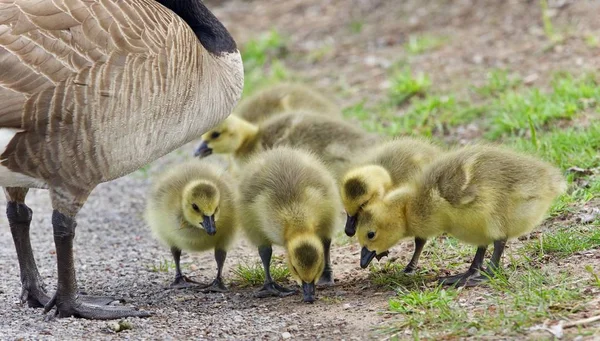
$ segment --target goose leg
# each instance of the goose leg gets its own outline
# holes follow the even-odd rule
[[[262,289],[256,293],[256,297],[262,298],[272,296],[285,297],[297,293],[297,290],[286,288],[276,283],[272,278],[270,272],[270,265],[272,253],[272,248],[269,244],[269,246],[261,246],[258,248],[260,257],[262,262],[265,273],[265,281]]]
[[[442,284],[446,285],[465,286],[468,282],[470,278],[474,275],[478,274],[482,267],[487,247],[488,246],[479,246],[477,250],[476,254],[469,269],[465,273],[452,276],[444,277],[439,280]]]
[[[77,292],[77,284],[75,272],[73,252],[73,241],[75,233],[76,222],[74,218],[84,201],[77,202],[71,197],[62,193],[52,192],[52,202],[55,209],[52,216],[53,231],[56,250],[58,277],[57,291],[45,307],[44,311],[47,312],[56,306],[56,314],[60,317],[67,317],[71,316],[92,319],[114,319],[128,317],[146,317],[151,315],[147,312],[138,311],[131,308],[119,306],[101,306],[87,303]],[[63,211],[69,213],[64,215]]]
[[[226,257],[227,253],[225,250],[217,249],[215,247],[214,255],[217,265],[217,275],[214,281],[203,289],[204,291],[213,292],[227,292],[228,290],[226,286],[224,285],[222,277],[222,271],[223,267]]]
[[[413,273],[416,269],[420,256],[425,245],[427,240],[425,239],[420,238],[416,237],[415,240],[415,249],[412,257],[410,261],[406,267],[405,266],[404,273],[408,274]]]
[[[328,239],[323,239],[324,253],[325,263],[323,273],[317,283],[317,286],[329,286],[334,285],[333,272],[331,265],[330,253],[331,243],[331,239],[327,238]]]
[[[6,213],[17,254],[20,270],[20,275],[22,290],[20,298],[22,303],[27,302],[29,307],[43,307],[50,299],[45,290],[43,281],[38,271],[30,242],[30,237],[29,233],[32,216],[32,211],[24,202],[26,196],[28,192],[28,188],[5,188],[4,190],[8,202]]]
[[[200,284],[197,282],[192,280],[186,276],[182,274],[181,267],[180,269],[180,264],[181,250],[175,247],[171,247],[171,252],[175,263],[176,269],[176,273],[175,280],[171,283],[170,287],[178,289],[193,286],[193,284]]]

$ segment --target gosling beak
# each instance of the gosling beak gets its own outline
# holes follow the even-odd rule
[[[365,247],[363,247],[361,251],[361,258],[360,265],[363,269],[368,267],[368,266],[371,262],[377,255],[375,251],[370,251]]]
[[[315,297],[315,286],[314,282],[310,283],[302,282],[303,294],[303,301],[307,303],[312,303],[316,300]]]
[[[355,235],[356,231],[357,215],[352,216],[348,215],[347,214],[347,218],[345,228],[345,232],[347,236],[351,237]]]
[[[202,158],[211,155],[213,151],[212,150],[208,145],[206,141],[203,141],[199,147],[195,150],[194,156],[197,157]]]
[[[214,215],[208,216],[205,215],[203,219],[202,225],[203,227],[207,233],[207,234],[212,235],[216,234],[216,228],[214,219]]]

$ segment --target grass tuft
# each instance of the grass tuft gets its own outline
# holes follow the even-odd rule
[[[514,89],[521,84],[521,80],[518,76],[509,74],[508,71],[498,69],[490,71],[487,75],[487,82],[482,86],[474,88],[473,89],[477,94],[481,96],[486,98],[496,96],[500,94],[504,93],[509,90]]]
[[[233,270],[234,280],[240,287],[255,286],[264,284],[265,276],[262,264],[258,262],[256,263],[252,263],[238,264],[236,268]],[[272,261],[270,269],[272,278],[277,282],[281,282],[286,280],[289,278],[290,274],[286,266],[280,263]]]
[[[176,268],[175,263],[172,259],[166,258],[162,258],[164,259],[159,260],[156,262],[147,266],[148,271],[159,273],[157,272],[169,272],[170,269],[174,269]],[[181,267],[184,268],[184,264],[180,264]]]
[[[397,70],[392,74],[391,81],[391,85],[389,93],[389,98],[393,105],[399,106],[403,104],[413,97],[416,96],[424,96],[431,85],[431,82],[428,76],[423,73],[418,73],[414,76],[410,68],[407,67],[402,70]]]
[[[600,88],[593,77],[586,77],[578,79],[568,75],[562,75],[556,77],[552,83],[550,92],[546,93],[536,88],[518,91],[513,91],[503,94],[491,104],[488,116],[490,120],[489,127],[486,137],[492,140],[512,135],[520,137],[526,136],[530,129],[529,122],[533,122],[535,129],[545,129],[551,124],[563,120],[572,120],[580,115],[582,111],[595,108],[600,101]]]
[[[529,242],[525,245],[524,250],[527,254],[531,254],[537,256],[543,256],[549,254],[561,258],[570,256],[577,252],[596,248],[600,247],[600,230],[595,225],[590,227],[573,227],[561,228],[551,233],[544,234],[539,240],[534,240]]]

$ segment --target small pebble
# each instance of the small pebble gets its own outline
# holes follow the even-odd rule
[[[284,339],[288,339],[292,337],[292,336],[289,332],[285,332],[281,334],[282,338]]]

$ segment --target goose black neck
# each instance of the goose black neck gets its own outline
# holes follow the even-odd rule
[[[185,21],[193,30],[203,46],[209,52],[216,55],[220,55],[224,53],[233,52],[237,50],[236,43],[222,23],[208,10],[200,0],[156,0],[164,6],[170,9]]]

